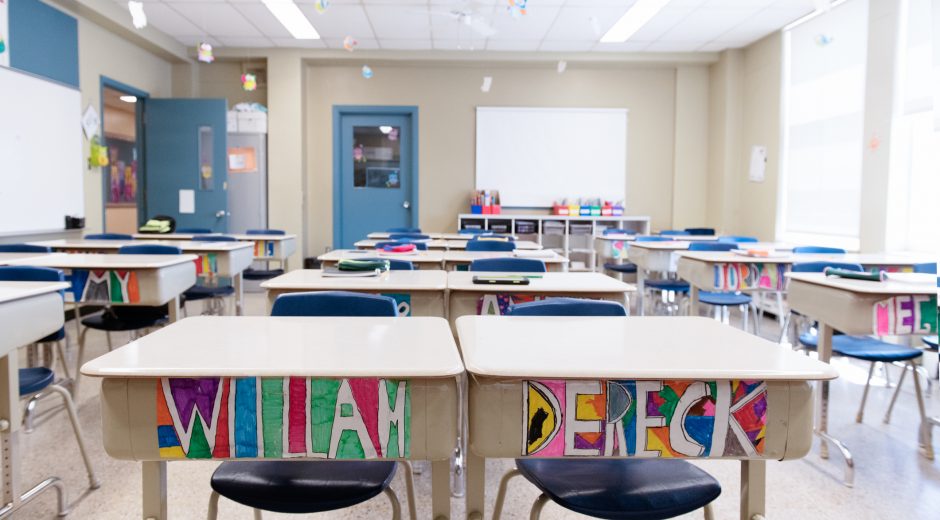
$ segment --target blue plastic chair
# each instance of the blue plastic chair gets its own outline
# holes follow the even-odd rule
[[[100,486],[87,450],[73,398],[70,392],[55,381],[55,372],[45,365],[18,369],[20,399],[28,399],[24,414],[24,429],[27,433],[33,430],[32,419],[39,400],[49,395],[50,391],[61,396],[64,402],[86,470],[91,488],[96,489]],[[25,266],[0,266],[0,281],[65,282],[65,276],[62,270],[43,267]],[[70,379],[67,361],[62,348],[61,340],[68,340],[64,327],[37,342],[38,343],[56,342],[56,354],[66,375],[66,379]],[[60,291],[63,297],[65,291]]]
[[[401,507],[397,497],[390,487],[397,468],[396,461],[239,461],[224,462],[216,469],[211,478],[212,493],[209,506],[209,520],[216,519],[218,501],[220,496],[255,509],[256,517],[260,517],[259,510],[286,513],[314,513],[342,509],[356,505],[384,493],[390,500],[397,519]],[[317,292],[283,294],[276,299],[272,311],[272,316],[358,316],[397,317],[397,305],[392,297],[340,291]],[[409,493],[408,503],[411,520],[417,519],[411,466],[403,461]]]
[[[673,241],[674,239],[669,237],[663,236],[640,235],[635,237],[635,242],[662,242]]]
[[[176,246],[160,244],[131,244],[122,246],[118,249],[118,254],[160,255],[177,255],[182,254],[182,249]]]
[[[193,241],[214,242],[232,242],[239,241],[235,237],[227,235],[195,235],[192,239]]]
[[[705,507],[706,518],[712,518],[710,505],[721,493],[720,483],[706,472],[683,460],[633,459],[556,459],[522,458],[515,461],[517,467],[502,478],[496,500],[493,518],[500,518],[509,482],[513,477],[521,475],[540,490],[541,494],[533,506],[529,518],[538,518],[542,508],[549,500],[567,509],[597,518],[618,519],[662,519],[675,517]],[[568,298],[553,298],[545,300],[510,306],[509,316],[626,316],[625,308],[615,302],[584,300]]]
[[[498,241],[476,240],[468,240],[466,247],[466,251],[487,251],[510,252],[515,249],[515,242],[511,241]]]
[[[732,235],[730,236],[722,236],[718,238],[718,242],[743,243],[755,243],[759,240],[755,237],[745,236],[736,236]]]
[[[644,282],[644,290],[655,291],[663,293],[672,293],[676,298],[688,292],[690,288],[688,283],[684,281],[671,278],[663,279],[646,279]],[[660,236],[640,235],[635,238],[635,242],[667,242],[676,240],[671,236]]]
[[[473,260],[469,267],[469,271],[478,272],[525,272],[532,273],[547,272],[545,263],[541,259],[508,257],[506,258],[494,258]]]
[[[196,235],[203,234],[208,234],[212,233],[212,230],[208,228],[196,227],[186,227],[182,228],[177,228],[174,233],[185,234],[192,234]]]
[[[793,248],[793,253],[798,254],[845,254],[846,250],[840,248],[821,246],[798,246]]]
[[[393,227],[386,229],[386,232],[391,233],[420,233],[422,232],[421,228],[417,227]]]
[[[52,248],[48,246],[19,243],[13,244],[0,244],[0,252],[11,253],[52,253]]]
[[[387,261],[389,264],[389,270],[415,270],[414,264],[410,261],[406,260],[382,258],[375,257],[373,258],[362,258],[357,260],[370,261]]]
[[[416,250],[424,251],[428,249],[427,243],[423,242],[413,242],[409,240],[396,240],[394,241],[384,241],[376,242],[375,247],[377,249],[381,249],[387,246],[391,246],[391,247],[404,245],[407,244],[413,244]]]
[[[488,234],[482,234],[475,235],[470,238],[471,241],[477,240],[481,240],[485,241],[490,240],[505,240],[512,241],[516,239],[513,235],[503,234],[490,233]]]
[[[128,234],[112,233],[99,233],[97,234],[93,234],[85,235],[83,239],[90,240],[132,240],[133,236]]]
[[[933,274],[936,275],[937,273],[937,263],[933,262],[926,263],[915,264],[913,267],[915,273]]]
[[[690,228],[684,228],[690,235],[699,236],[711,236],[716,234],[716,230],[714,228],[704,227],[694,227]]]
[[[663,230],[658,234],[661,236],[688,236],[692,234],[687,231],[682,230]]]
[[[730,307],[739,307],[743,315],[743,329],[747,330],[749,318],[749,308],[753,303],[751,296],[737,291],[729,292],[699,291],[699,302],[710,305],[720,310],[724,320],[730,319],[729,312]],[[736,248],[736,244],[728,242],[691,242],[688,251],[729,251]],[[755,317],[755,333],[759,334],[759,317]]]
[[[492,234],[492,231],[487,230],[483,229],[476,229],[466,228],[458,230],[458,234],[467,235],[485,235]]]
[[[429,235],[424,234],[420,233],[391,233],[389,237],[390,240],[399,240],[403,239],[416,240],[426,240],[430,239]]]
[[[616,228],[608,228],[603,231],[603,235],[619,234],[630,235],[634,234],[634,233],[626,231],[627,230]]]
[[[222,314],[224,310],[223,302],[225,297],[234,296],[235,292],[234,286],[230,285],[201,285],[197,284],[183,292],[183,300],[182,302],[185,313],[185,303],[192,301],[202,301],[209,300],[210,304],[206,308],[205,313],[210,314]],[[195,242],[201,241],[206,242],[237,242],[237,238],[226,235],[195,235],[192,240]]]
[[[286,232],[284,230],[276,229],[248,229],[245,234],[250,235],[286,235]]]

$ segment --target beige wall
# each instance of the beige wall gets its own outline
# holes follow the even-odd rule
[[[263,63],[256,62],[224,61],[217,60],[211,64],[199,64],[195,66],[198,74],[197,87],[194,97],[218,98],[224,98],[228,100],[229,108],[238,103],[245,102],[256,102],[267,106],[267,87],[259,86],[256,90],[248,92],[241,87],[241,76],[243,72],[243,65],[252,68],[263,67]]]
[[[468,211],[468,194],[474,187],[475,106],[622,107],[629,109],[628,138],[627,213],[652,216],[654,228],[670,227],[672,219],[676,98],[676,68],[665,66],[600,66],[595,68],[570,66],[565,74],[558,75],[553,64],[493,68],[482,65],[419,65],[407,64],[373,66],[376,75],[369,81],[361,77],[360,65],[330,66],[311,64],[306,71],[306,133],[308,197],[309,254],[319,253],[332,243],[332,106],[340,104],[383,105],[414,105],[419,106],[420,227],[430,230],[454,230],[457,213]],[[492,91],[483,94],[479,88],[485,75],[494,76]]]
[[[709,67],[702,65],[686,65],[678,67],[676,78],[674,173],[671,228],[676,229],[705,226],[707,219],[707,197],[709,146],[707,137],[709,129]]]

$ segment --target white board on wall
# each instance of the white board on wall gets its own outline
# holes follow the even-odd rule
[[[596,198],[617,201],[625,199],[626,188],[627,130],[627,109],[581,108],[483,107],[476,107],[476,189],[499,190],[503,206],[528,207],[548,207],[557,199]]]
[[[65,215],[84,216],[81,120],[81,94],[77,89],[4,67],[0,68],[0,168],[0,235],[64,229]]]

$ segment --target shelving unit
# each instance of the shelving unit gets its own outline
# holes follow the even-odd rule
[[[458,214],[457,229],[486,229],[494,232],[515,234],[521,240],[530,240],[567,257],[571,261],[569,271],[592,271],[595,264],[596,254],[593,242],[593,235],[602,233],[604,229],[616,228],[623,229],[636,234],[650,234],[650,216],[563,216],[543,214],[500,214],[494,215],[472,214]]]

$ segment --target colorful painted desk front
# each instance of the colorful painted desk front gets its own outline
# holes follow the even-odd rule
[[[444,251],[438,250],[416,251],[405,253],[386,253],[374,251],[351,249],[338,249],[320,255],[318,258],[324,268],[334,266],[341,259],[381,258],[407,260],[413,263],[416,269],[430,269],[439,270],[443,264],[444,255]]]
[[[811,447],[813,404],[810,381],[837,377],[833,368],[762,339],[705,318],[679,317],[617,318],[577,317],[491,317],[465,316],[457,319],[457,332],[470,382],[467,505],[469,518],[483,518],[484,458],[551,457],[662,457],[735,459],[742,462],[741,519],[751,519],[764,514],[765,460],[801,459]]]
[[[389,271],[374,277],[333,277],[323,276],[323,270],[294,270],[262,283],[261,287],[267,290],[269,311],[278,296],[286,293],[312,291],[333,291],[337,290],[381,294],[394,298],[398,305],[399,314],[403,316],[422,316],[445,317],[445,292],[448,278],[443,270],[409,270]]]
[[[937,315],[937,288],[935,275],[900,274],[897,281],[878,282],[830,277],[820,273],[790,273],[789,277],[788,298],[791,309],[819,321],[817,352],[820,360],[829,363],[832,353],[832,337],[834,329],[846,334],[861,335],[895,336],[935,334],[938,330]],[[854,465],[852,456],[847,447],[828,433],[828,411],[829,385],[823,381],[819,394],[820,404],[817,431],[823,441],[820,445],[820,457],[828,458],[828,441],[836,446],[843,455],[846,463],[845,479],[846,485],[852,485],[854,477]],[[931,460],[934,456],[931,437],[931,420],[920,426],[919,437],[922,453]],[[921,395],[919,388],[916,393],[922,407]]]
[[[477,259],[498,258],[511,258],[521,256],[511,251],[503,252],[475,251],[457,250],[449,250],[444,253],[444,270],[451,271],[457,270],[461,266],[467,266]],[[545,256],[523,256],[526,258],[534,258],[544,261],[549,272],[563,272],[567,270],[569,259],[555,252],[549,252],[552,254]]]
[[[229,234],[238,240],[254,243],[253,255],[255,260],[262,261],[276,261],[281,263],[284,270],[288,270],[288,259],[296,250],[296,234],[274,235]],[[182,233],[160,234],[147,234],[137,233],[132,236],[139,240],[191,240],[198,235]],[[214,236],[219,233],[209,233]]]
[[[450,518],[449,460],[456,444],[459,403],[456,379],[464,370],[447,321],[440,318],[410,318],[193,317],[161,329],[83,365],[83,375],[103,378],[101,394],[105,450],[115,459],[143,461],[143,518],[167,519],[166,463],[170,461],[226,460],[348,460],[411,459],[432,461],[433,518]]]

